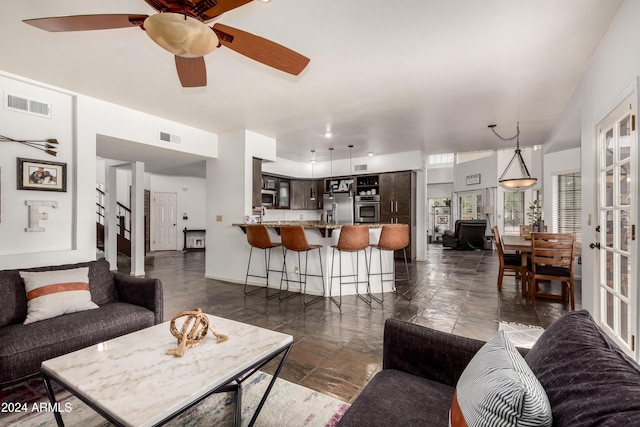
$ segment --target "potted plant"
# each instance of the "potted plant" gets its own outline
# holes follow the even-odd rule
[[[540,200],[535,200],[530,203],[527,214],[528,219],[532,226],[532,231],[540,231],[540,225],[542,221],[542,205]]]

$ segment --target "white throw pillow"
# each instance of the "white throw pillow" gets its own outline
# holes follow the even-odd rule
[[[24,281],[27,298],[27,315],[23,324],[27,324],[69,313],[98,308],[91,300],[88,276],[89,267],[77,268],[78,269],[35,272],[19,272]]]
[[[495,426],[552,426],[552,414],[550,404],[545,391],[521,355],[501,330],[479,350],[469,363],[458,380],[449,417],[449,425],[453,427],[464,426],[474,427]]]

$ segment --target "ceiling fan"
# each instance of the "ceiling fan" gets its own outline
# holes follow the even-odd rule
[[[210,27],[204,23],[218,17],[228,11],[244,5],[254,0],[146,0],[144,1],[160,13],[154,15],[128,14],[101,14],[52,17],[23,20],[26,24],[51,32],[78,31],[123,28],[137,26],[145,30],[151,39],[163,48],[174,54],[177,72],[183,87],[201,87],[207,84],[206,68],[203,56],[223,45],[241,54],[266,65],[293,75],[298,75],[309,63],[310,59],[277,43],[238,29],[217,23]]]

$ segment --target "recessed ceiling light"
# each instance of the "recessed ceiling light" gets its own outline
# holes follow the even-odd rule
[[[372,152],[368,152],[367,155],[371,157],[372,156],[375,154]]]
[[[330,131],[326,131],[324,135],[327,138],[331,138],[332,136],[332,132]]]

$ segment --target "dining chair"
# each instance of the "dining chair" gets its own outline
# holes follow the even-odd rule
[[[522,258],[520,254],[510,253],[505,253],[503,249],[502,240],[497,226],[493,226],[492,229],[494,240],[498,254],[499,264],[499,273],[497,285],[499,293],[502,289],[503,278],[506,274],[508,276],[513,276],[517,279],[521,279],[522,296],[527,296],[528,294],[526,283],[526,265],[522,265]]]
[[[576,233],[532,233],[532,246],[531,263],[527,269],[530,299],[535,305],[535,298],[540,297],[565,301],[569,299],[571,310],[575,310],[574,269],[574,259],[576,251]],[[542,293],[538,291],[538,282],[543,280],[550,281],[560,281],[562,287],[561,294]]]

